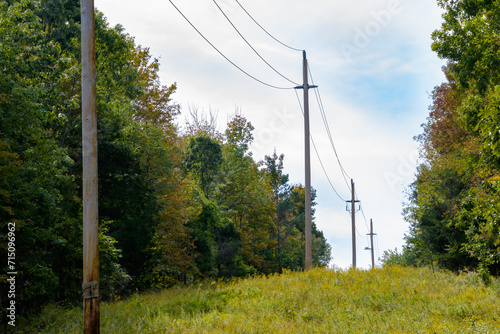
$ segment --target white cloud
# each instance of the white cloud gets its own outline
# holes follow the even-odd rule
[[[402,217],[403,186],[412,183],[416,146],[411,137],[421,132],[420,123],[424,122],[430,101],[427,95],[443,78],[440,68],[442,64],[430,50],[431,32],[440,27],[440,12],[434,0],[411,1],[407,0],[300,1],[296,0],[239,0],[252,15],[270,32],[284,42],[294,47],[305,48],[315,82],[319,87],[337,151],[345,169],[354,179],[367,219],[373,218],[379,244],[378,255],[387,249],[401,248],[404,234],[408,228]],[[136,37],[136,43],[150,47],[154,56],[161,57],[161,76],[164,84],[178,82],[178,91],[174,97],[187,110],[188,104],[196,104],[201,108],[219,110],[219,122],[226,123],[226,116],[239,107],[255,127],[254,157],[260,160],[275,149],[285,155],[285,168],[292,182],[304,182],[303,147],[303,118],[294,92],[271,89],[252,80],[231,65],[204,41],[167,1],[152,0],[139,6],[135,0],[95,0],[96,7],[105,13],[111,24],[121,23],[131,35]],[[269,69],[239,37],[211,1],[174,0],[193,23],[224,53],[248,72],[266,82],[281,86],[294,86]],[[333,247],[334,264],[344,268],[351,263],[350,216],[345,210],[345,205],[332,191],[312,151],[313,186],[318,190],[316,221]],[[257,27],[233,0],[217,0],[242,33],[275,68],[295,81],[302,79],[302,54],[279,45]],[[342,196],[349,196],[319,114],[314,92],[310,91],[311,113],[311,132],[332,181]],[[363,250],[366,245],[366,225],[358,213],[358,229],[362,236],[358,241],[358,266],[368,268],[370,263],[369,252]],[[352,49],[341,51],[348,44]]]

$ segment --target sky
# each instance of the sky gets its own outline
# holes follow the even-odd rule
[[[409,227],[402,214],[407,188],[414,180],[418,158],[418,145],[413,138],[422,132],[421,124],[425,122],[431,102],[429,95],[435,87],[445,80],[441,68],[444,64],[431,49],[431,33],[441,26],[441,12],[436,0],[352,0],[348,1],[320,0],[238,0],[241,4],[263,28],[284,44],[306,52],[311,76],[318,88],[309,90],[310,131],[328,177],[324,173],[315,151],[311,151],[312,186],[317,190],[315,222],[332,247],[332,266],[347,268],[352,265],[351,215],[346,210],[346,202],[351,196],[348,186],[352,178],[362,210],[356,213],[356,263],[358,268],[369,268],[371,264],[369,237],[369,220],[373,219],[376,266],[385,250],[401,249]],[[249,77],[225,59],[201,37],[168,0],[149,0],[138,2],[134,0],[95,0],[95,7],[105,14],[111,27],[119,23],[134,38],[137,45],[150,48],[151,54],[161,61],[160,78],[163,85],[178,84],[173,98],[183,109],[178,123],[183,125],[190,109],[217,115],[219,130],[223,131],[229,117],[238,109],[255,128],[251,150],[257,162],[274,151],[285,154],[284,167],[291,183],[304,183],[304,119],[302,115],[303,90],[272,88]],[[171,0],[179,9],[216,48],[236,65],[257,79],[269,85],[286,88],[303,85],[303,53],[283,46],[259,28],[234,0]],[[338,157],[347,175],[342,173],[325,128],[318,100],[322,103]],[[219,9],[216,2],[248,42],[272,68],[265,63],[247,44],[234,29]]]

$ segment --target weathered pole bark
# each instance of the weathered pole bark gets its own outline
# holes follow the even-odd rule
[[[97,154],[97,127],[96,104],[96,68],[95,35],[94,0],[81,0],[81,40],[82,62],[82,135],[83,175],[83,283],[82,287],[84,308],[84,334],[91,334],[99,333],[100,329],[99,300],[99,263],[98,230],[98,197]]]

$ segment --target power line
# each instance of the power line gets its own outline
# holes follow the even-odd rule
[[[269,33],[269,32],[260,25],[241,4],[238,0],[235,0],[238,4],[248,16],[252,19],[254,23],[258,26],[268,35],[273,39],[282,45],[290,49],[297,51],[303,51],[303,50],[295,48],[292,47],[282,42]]]
[[[367,244],[367,248],[371,248],[370,245],[371,247],[370,238],[370,234],[366,234],[365,236]],[[366,251],[366,248],[365,249]]]
[[[315,93],[318,103],[323,121],[326,130],[332,147],[338,162],[340,168],[342,173],[345,175],[344,178],[347,184],[349,189],[351,188],[348,184],[347,179],[346,181],[345,176],[347,176],[347,178],[352,179],[349,175],[345,170],[340,160],[336,149],[328,122],[325,111],[322,101],[319,89],[318,88],[315,92]],[[314,80],[310,69],[309,67],[309,74],[311,78],[311,81],[314,85]]]
[[[347,178],[352,179],[349,175],[345,170],[341,162],[336,149],[331,132],[326,115],[324,108],[319,90],[320,89],[316,89],[315,94],[319,107],[322,118],[330,143],[332,147],[338,163],[345,182],[349,190],[350,190],[349,181],[348,183]],[[309,67],[309,73],[311,80],[311,81],[314,85],[314,80],[310,69]]]
[[[168,0],[179,13],[203,39],[227,61],[243,73],[254,80],[266,86],[273,88],[282,90],[289,89],[293,89],[296,87],[280,87],[269,84],[255,77],[247,72],[237,65],[226,56],[198,30],[195,26],[171,0]],[[324,108],[319,90],[315,90],[315,94],[328,137],[334,152],[345,182],[346,182],[349,190],[351,190],[345,176],[350,177],[345,170],[340,160],[334,144]],[[224,16],[239,35],[246,43],[257,55],[261,60],[283,78],[296,85],[299,85],[282,74],[266,61],[245,38],[236,27],[215,0],[212,0]],[[331,187],[340,200],[345,201],[339,194],[333,185],[324,166],[311,134],[310,138],[319,161],[325,175]],[[247,15],[265,32],[272,38],[287,48],[298,51],[304,51],[289,46],[278,40],[259,24],[248,12],[241,4],[238,0],[235,0]],[[314,86],[314,81],[309,66],[307,66],[311,80]],[[297,92],[295,92],[302,112],[304,114]],[[361,206],[361,210],[365,221],[365,225],[367,225],[366,218]],[[358,235],[362,236],[360,232],[356,229]]]
[[[321,166],[328,181],[331,187],[335,193],[339,198],[341,200],[344,202],[346,201],[339,195],[339,194],[333,185],[329,177],[323,164],[318,151],[314,142],[312,135],[310,135],[311,141],[313,145],[315,151]],[[301,110],[303,115],[304,115],[304,111],[300,102],[300,100],[297,92],[295,89],[295,93]]]
[[[336,157],[341,171],[345,182],[348,188],[351,190],[351,188],[348,183],[346,177],[352,179],[349,175],[345,170],[343,166],[337,153],[331,132],[328,122],[323,104],[320,93],[319,88],[315,90],[315,95],[318,102],[319,107],[325,128],[330,141],[332,147]],[[370,232],[370,228],[368,226],[367,219],[363,209],[363,205],[360,205],[360,210],[362,214],[364,222],[368,232]],[[309,73],[311,80],[312,84],[314,84],[314,80],[310,68],[309,69]],[[359,232],[356,227],[355,229],[359,236],[363,236]],[[356,200],[359,198],[356,191],[355,196]]]
[[[365,215],[363,208],[363,207],[360,203],[360,210],[364,219],[365,225],[368,231],[369,233],[370,231],[370,227],[369,229],[368,224],[367,220],[368,221]],[[357,199],[359,198],[356,190],[355,192],[355,198]]]
[[[341,201],[345,202],[345,199],[342,198],[334,187],[329,177],[323,164],[317,149],[313,139],[311,135],[311,141],[313,145],[314,149],[316,153],[321,166],[330,185],[334,191],[335,193]]]
[[[315,94],[319,107],[322,118],[329,140],[332,147],[338,163],[343,177],[346,184],[349,190],[352,190],[348,183],[347,178],[353,179],[349,175],[345,170],[341,162],[336,149],[331,132],[326,115],[324,107],[319,90],[319,88],[314,90]],[[369,232],[370,230],[368,226],[367,219],[363,210],[363,208],[360,204],[360,210],[364,219],[365,226]],[[311,82],[314,86],[314,80],[310,69],[308,66]],[[359,232],[356,227],[355,229],[359,236],[363,237]],[[357,192],[355,192],[356,199],[358,199]]]
[[[370,232],[370,228],[368,226],[367,219],[364,212],[363,207],[364,206],[360,205],[360,210],[364,219],[365,225],[368,231],[369,232]]]
[[[219,10],[224,16],[238,34],[262,61],[267,65],[275,72],[282,77],[288,81],[296,85],[300,85],[299,84],[291,80],[282,74],[278,71],[263,58],[240,32],[229,18],[222,9],[216,1],[217,0],[213,0],[213,1]]]
[[[347,178],[353,179],[349,175],[345,170],[341,162],[336,149],[331,132],[326,115],[324,107],[319,90],[319,88],[314,90],[315,94],[319,107],[322,118],[329,140],[332,147],[338,163],[343,177],[346,184],[349,190],[352,191],[352,190],[347,181]],[[362,214],[367,231],[370,231],[364,211],[362,206],[360,204],[360,210]],[[314,85],[314,80],[311,72],[308,66],[309,74],[311,79],[311,83]],[[356,227],[355,228],[357,234],[361,237],[363,237]],[[355,192],[355,198],[358,199],[357,192]]]
[[[355,229],[359,237],[362,238],[364,237],[358,230],[356,226]]]
[[[272,88],[284,90],[287,89],[295,89],[292,87],[280,87],[269,84],[259,79],[258,79],[247,72],[237,65],[227,57],[204,36],[194,25],[171,0],[168,1],[172,4],[172,5],[181,15],[192,27],[209,45],[213,48],[224,58],[235,67],[242,72],[251,78],[260,83],[264,85]]]
[[[315,91],[315,95],[319,105],[320,111],[322,118],[330,143],[332,147],[341,171],[344,180],[349,190],[350,190],[350,186],[348,180],[346,179],[352,179],[347,173],[344,168],[341,162],[335,147],[329,126],[327,121],[326,116],[320,95],[319,96],[319,91]]]
[[[335,147],[326,115],[319,90],[319,88],[314,90],[315,94],[326,131],[329,138],[330,143],[332,147],[338,163],[343,177],[347,185],[349,190],[351,191],[351,187],[349,185],[347,181],[346,176],[352,179],[347,173],[344,168],[341,162]],[[367,230],[370,231],[367,224],[367,220],[363,210],[363,208],[360,204],[360,210],[362,213]],[[311,80],[311,82],[314,86],[314,80],[311,72],[308,66],[309,73]],[[358,230],[355,226],[356,233],[361,237],[364,237]],[[319,159],[319,155],[313,142],[316,151]],[[357,193],[355,193],[355,197],[357,198]],[[338,192],[334,189],[337,194],[338,197]],[[326,175],[326,172],[324,168],[323,169]],[[328,180],[330,181],[328,177],[327,175]],[[321,164],[321,158],[320,161]]]

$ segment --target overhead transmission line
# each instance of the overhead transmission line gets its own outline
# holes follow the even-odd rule
[[[226,56],[212,43],[196,27],[171,0],[168,0],[179,13],[204,40],[226,60],[240,71],[254,80],[266,86],[281,90],[294,89],[294,87],[281,87],[269,84],[248,73],[232,61]],[[315,89],[315,94],[326,131],[341,171],[343,177],[349,190],[351,190],[346,178],[351,178],[344,168],[341,162],[335,147],[324,109],[319,89]],[[298,86],[299,84],[288,78],[278,71],[263,58],[239,31],[215,0],[212,0],[224,16],[239,35],[254,52],[258,55],[261,60],[265,63],[279,75],[288,81]],[[259,27],[268,35],[273,39],[282,45],[290,49],[297,51],[303,51],[303,50],[292,47],[280,41],[271,34],[256,21],[252,16],[241,4],[238,0],[235,0],[242,9],[252,20]],[[340,200],[345,201],[345,199],[341,197],[333,185],[327,173],[311,134],[310,138],[319,161],[325,175],[331,187]],[[308,65],[308,70],[313,86],[314,84],[314,79]],[[304,111],[300,102],[297,92],[295,91],[302,113],[304,114]],[[366,218],[361,205],[360,208],[364,218],[365,224],[367,226]],[[356,227],[356,232],[361,236],[359,232]]]
[[[380,255],[379,251],[380,251],[378,239],[378,235],[375,235],[376,245],[377,254],[377,258],[380,258]]]
[[[368,226],[367,219],[364,212],[363,207],[364,206],[360,205],[360,210],[364,219],[365,225],[367,229],[367,230],[370,234],[370,228]]]
[[[356,225],[355,229],[359,237],[362,238],[364,237],[359,231]]]
[[[244,70],[239,66],[232,61],[226,56],[212,43],[208,40],[208,38],[203,35],[196,27],[182,12],[173,2],[174,1],[170,0],[169,1],[172,5],[180,14],[192,27],[202,38],[226,60],[239,70],[254,80],[266,86],[277,89],[285,90],[290,89],[295,89],[292,87],[281,87],[269,84],[261,80],[250,74]]]
[[[323,122],[331,145],[335,155],[343,177],[346,184],[349,190],[352,191],[347,178],[352,179],[346,171],[341,162],[336,149],[331,132],[326,115],[325,109],[322,101],[320,92],[319,88],[314,90],[315,94],[319,107]],[[368,232],[370,231],[364,211],[362,205],[360,205],[360,210],[362,214],[364,222]],[[314,85],[314,79],[311,71],[309,65],[308,67],[309,75],[311,79],[311,83]],[[356,226],[356,231],[360,237],[362,236],[359,232]],[[358,199],[357,191],[355,194],[355,198]]]
[[[323,121],[331,144],[336,157],[344,179],[349,189],[351,189],[347,181],[346,177],[351,178],[347,173],[344,168],[340,160],[335,147],[331,133],[326,116],[323,105],[321,97],[319,91],[319,89],[315,89],[315,94],[318,101],[319,106]],[[303,50],[292,47],[282,42],[270,33],[256,21],[253,17],[243,6],[238,0],[235,0],[236,2],[242,9],[252,20],[256,25],[260,27],[263,31],[273,39],[282,45],[290,49],[297,51],[303,51]],[[314,81],[309,65],[308,70],[311,80],[311,81],[314,86]]]
[[[350,191],[351,188],[346,178],[353,179],[349,175],[345,170],[341,162],[336,149],[331,132],[326,115],[319,90],[318,88],[314,90],[319,107],[323,122],[329,139],[330,143],[332,147],[341,171],[342,175],[347,186]],[[311,81],[314,85],[314,81],[309,65],[308,70]]]
[[[245,13],[252,19],[254,23],[258,26],[268,35],[273,39],[282,45],[292,50],[299,51],[303,51],[302,49],[298,49],[290,46],[282,42],[276,38],[260,25],[252,16],[241,4],[238,0],[235,0]]]
[[[319,88],[314,90],[322,118],[328,137],[336,158],[344,180],[350,192],[351,188],[346,178],[352,179],[346,171],[341,162],[336,149],[331,132],[326,115]],[[259,27],[268,35],[273,39],[282,45],[290,49],[297,51],[302,51],[302,50],[290,46],[277,39],[258,23],[253,17],[242,5],[238,0],[234,0],[253,21]],[[331,187],[337,196],[343,201],[345,201],[339,194],[333,185],[327,173],[313,139],[312,134],[310,138],[319,161],[325,175]],[[370,231],[364,211],[362,206],[360,204],[360,210],[364,219],[365,225],[368,231]],[[314,85],[314,80],[309,65],[308,66],[308,70],[312,85]],[[298,102],[302,112],[304,114],[297,92],[295,91]],[[359,236],[363,237],[356,227],[356,231]],[[355,196],[357,200],[357,192]]]
[[[219,10],[231,25],[238,34],[245,42],[254,52],[259,58],[275,72],[282,77],[288,81],[296,85],[300,85],[294,81],[293,81],[282,74],[277,70],[263,58],[241,33],[225,13],[216,1],[217,0],[213,0],[213,1]]]
[[[349,175],[345,170],[341,162],[336,149],[328,122],[320,94],[319,89],[315,89],[315,95],[318,102],[319,107],[322,118],[327,134],[335,155],[341,171],[344,180],[349,190],[351,191],[347,178],[353,179]],[[235,0],[238,4],[249,17],[267,34],[276,41],[282,45],[290,49],[297,51],[303,51],[292,47],[282,42],[276,38],[271,34],[256,21],[252,16],[241,4],[238,0]],[[345,201],[339,194],[333,185],[324,166],[314,141],[314,140],[311,134],[310,138],[319,161],[325,175],[331,187],[340,200]],[[304,116],[304,111],[298,95],[296,91],[295,92],[301,111]],[[308,70],[311,81],[314,86],[314,80],[311,72],[308,65]],[[365,221],[365,225],[367,226],[366,218],[363,211],[361,205],[359,210],[361,210]],[[356,227],[355,229],[357,233],[360,237],[363,237]],[[251,45],[245,40],[241,34],[237,31],[240,35],[251,48]],[[225,17],[229,20],[225,14],[223,13]],[[232,23],[231,23],[236,30],[237,30]]]
[[[341,201],[345,202],[345,199],[341,197],[333,185],[329,177],[323,164],[320,156],[316,146],[313,139],[312,135],[311,133],[310,138],[319,161],[325,175],[330,185],[334,192],[338,197]],[[304,111],[301,102],[300,104],[300,99],[298,95],[297,91],[295,91],[296,97],[303,115],[304,115]]]
[[[335,155],[341,171],[344,180],[349,190],[351,190],[348,181],[347,183],[347,178],[352,179],[349,175],[345,170],[341,162],[336,149],[326,115],[319,90],[318,88],[314,90],[319,107],[322,118],[327,134]],[[254,23],[258,26],[268,35],[273,39],[282,45],[290,49],[297,51],[303,51],[303,50],[292,47],[282,42],[271,34],[254,19],[252,15],[248,12],[238,0],[235,0],[245,13],[252,19]],[[319,160],[320,164],[331,187],[334,191],[337,196],[343,201],[345,201],[339,194],[333,185],[325,169],[311,134],[311,141]],[[314,86],[314,80],[309,66],[308,64],[308,69],[309,75],[311,79],[311,82]],[[304,114],[300,100],[296,91],[295,91],[302,113]],[[361,235],[359,231],[356,232]],[[366,223],[366,217],[365,219],[365,225]],[[243,38],[243,36],[239,35]]]

